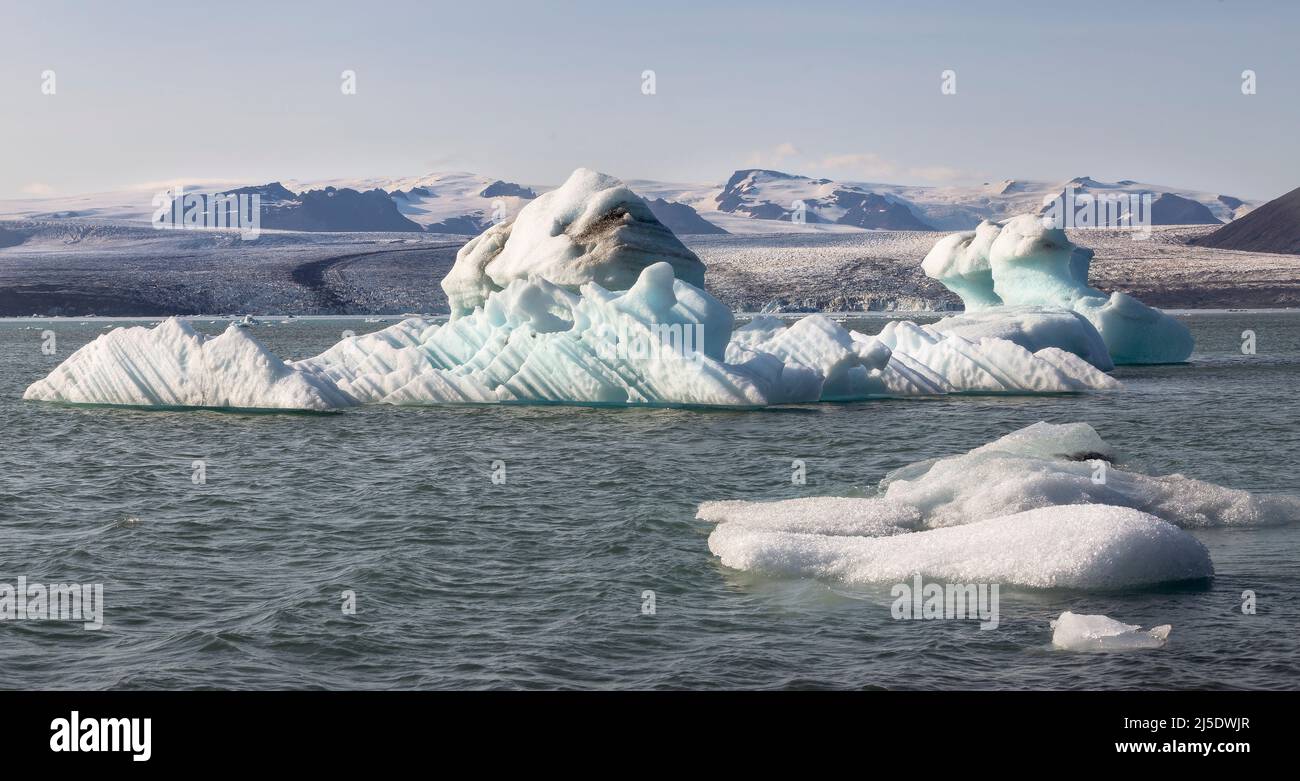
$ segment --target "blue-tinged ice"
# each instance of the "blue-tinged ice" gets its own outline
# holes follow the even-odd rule
[[[1108,361],[1096,355],[1084,320],[1097,332],[1114,364],[1174,363],[1187,360],[1195,346],[1189,330],[1177,320],[1119,291],[1108,295],[1088,285],[1088,274],[1093,252],[1070,243],[1064,230],[1050,227],[1037,215],[1020,215],[1000,225],[985,220],[976,230],[949,235],[937,242],[921,264],[924,271],[963,299],[968,322],[948,326],[953,332],[987,331],[1000,321],[994,333],[1027,346],[1042,346],[1045,339],[1106,370]],[[1063,312],[1077,313],[1081,321],[1059,316]]]

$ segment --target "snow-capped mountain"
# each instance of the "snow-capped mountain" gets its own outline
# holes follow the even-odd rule
[[[968,230],[984,219],[1002,220],[1022,213],[1038,213],[1062,193],[1105,195],[1152,194],[1152,222],[1157,225],[1189,225],[1231,222],[1262,202],[1222,194],[1125,180],[1105,183],[1085,176],[1059,181],[1010,179],[973,186],[917,186],[832,180],[763,169],[741,169],[720,183],[679,183],[629,179],[626,184],[648,201],[657,217],[677,233],[717,233],[857,232],[863,230]],[[285,180],[268,184],[219,182],[185,184],[185,192],[257,192],[263,197],[263,228],[318,231],[417,231],[475,236],[494,222],[513,218],[526,203],[553,186],[523,184],[464,171],[405,177],[320,180]],[[141,188],[88,195],[0,201],[0,219],[99,219],[135,222],[150,220],[156,187]]]
[[[761,169],[736,170],[727,182],[712,188],[645,185],[639,192],[689,204],[711,221],[721,214],[789,222],[798,202],[804,203],[807,225],[848,225],[859,228],[909,230],[968,230],[984,219],[1001,220],[1021,213],[1040,213],[1048,202],[1071,190],[1077,195],[1105,195],[1151,194],[1154,225],[1228,223],[1260,203],[1227,195],[1125,180],[1108,184],[1085,176],[1062,181],[1008,180],[974,186],[917,186],[829,180]]]
[[[477,235],[494,222],[511,218],[530,200],[551,187],[536,189],[515,183],[465,172],[448,172],[412,177],[326,180],[328,181],[291,181],[288,186],[296,188],[319,188],[325,186],[363,190],[381,189],[390,195],[402,215],[428,232],[468,235]]]
[[[714,198],[717,211],[743,214],[752,218],[810,223],[831,223],[867,229],[908,230],[932,230],[931,226],[916,217],[908,206],[896,198],[890,198],[857,185],[840,183],[827,179],[814,179],[766,169],[737,170]]]

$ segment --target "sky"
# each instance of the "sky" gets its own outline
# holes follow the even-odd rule
[[[765,167],[839,179],[907,184],[969,184],[1013,178],[1135,180],[1266,200],[1300,186],[1300,3],[1277,0],[1192,0],[1136,3],[864,2],[512,2],[371,2],[73,3],[0,1],[0,198],[67,195],[184,179],[246,183],[468,171],[528,184],[557,184],[580,165],[625,178],[707,183],[724,181],[736,168]],[[1254,71],[1255,93],[1242,94],[1245,70]],[[344,94],[343,71],[355,73],[355,94]]]

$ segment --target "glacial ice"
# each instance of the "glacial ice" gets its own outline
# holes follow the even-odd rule
[[[1209,577],[1213,572],[1206,549],[1190,534],[1147,514],[1126,508],[1091,505],[1043,508],[952,527],[881,536],[856,534],[835,522],[787,527],[781,514],[754,521],[730,520],[719,525],[709,537],[709,548],[726,567],[774,574],[826,578],[853,583],[901,582],[919,574],[928,579],[965,583],[997,583],[1037,588],[1114,589]]]
[[[285,384],[312,390],[294,394],[216,364],[190,361],[170,334],[190,327],[169,320],[156,335],[139,328],[115,333],[78,351],[76,366],[60,369],[28,390],[28,398],[75,398],[82,403],[204,405],[229,397],[243,406],[325,408],[354,404],[567,403],[614,405],[764,406],[778,404],[969,393],[1019,394],[1076,392],[1117,388],[1119,384],[1090,363],[1084,337],[1073,342],[1051,335],[1086,322],[1050,314],[1025,318],[1020,328],[951,324],[949,329],[892,321],[876,337],[847,330],[824,316],[812,315],[791,323],[763,316],[735,330],[731,311],[703,289],[703,264],[652,216],[643,200],[610,177],[579,168],[560,189],[531,201],[513,221],[494,226],[463,248],[444,282],[452,313],[445,325],[414,317],[369,335],[348,338],[317,356],[285,365],[245,334],[240,341],[286,376]],[[136,364],[150,362],[181,367],[167,372],[137,371]]]
[[[1195,345],[1189,330],[1175,319],[1120,292],[1106,294],[1088,285],[1088,274],[1093,252],[1070,243],[1064,230],[1046,226],[1040,217],[1026,214],[1012,218],[1001,225],[985,221],[973,231],[952,234],[938,241],[922,261],[922,270],[961,297],[968,313],[982,313],[977,320],[950,326],[959,332],[979,321],[986,330],[999,314],[1011,319],[1000,333],[1005,339],[1018,332],[1037,331],[1038,338],[1024,332],[1016,342],[1028,347],[1046,347],[1049,325],[1038,321],[1048,312],[1074,312],[1086,319],[1101,337],[1114,364],[1176,363],[1187,360]],[[1105,362],[1088,357],[1094,352],[1090,336],[1060,317],[1049,327],[1057,331],[1060,341],[1053,343],[1091,361],[1098,368],[1106,369]]]
[[[198,332],[186,321],[173,317],[150,329],[143,326],[113,329],[79,349],[45,378],[30,385],[23,398],[81,404],[106,404],[140,406],[327,410],[347,406],[353,402],[333,384],[290,366],[263,347],[245,330],[232,323],[223,334],[211,337]]]
[[[1114,366],[1109,350],[1098,331],[1087,318],[1072,310],[1039,306],[1010,307],[1006,306],[991,310],[979,310],[946,317],[930,326],[935,332],[956,334],[968,339],[991,338],[1005,339],[1034,352],[1050,347],[1056,347],[1077,356],[1102,371],[1110,371]]]
[[[1059,649],[1073,651],[1099,651],[1151,649],[1164,647],[1172,629],[1171,625],[1163,625],[1144,631],[1137,625],[1126,624],[1102,615],[1084,615],[1066,611],[1049,624],[1053,630],[1052,645]]]
[[[576,169],[561,187],[529,202],[513,220],[496,224],[461,248],[453,269],[442,282],[453,316],[467,315],[484,304],[491,293],[505,288],[511,282],[537,275],[574,293],[589,281],[609,290],[629,290],[644,268],[658,262],[670,262],[675,277],[702,289],[705,270],[703,263],[655,218],[646,202],[613,177],[583,168]]]
[[[708,543],[726,566],[790,575],[865,581],[890,581],[916,575],[1045,587],[1112,588],[1209,577],[1214,573],[1206,550],[1185,528],[1279,524],[1300,519],[1300,498],[1288,495],[1257,495],[1178,475],[1154,477],[1114,466],[1119,454],[1087,424],[1051,424],[1039,422],[960,455],[923,461],[888,473],[874,495],[859,497],[811,497],[778,501],[710,500],[699,505],[697,518],[717,524]]]
[[[1014,432],[964,454],[913,464],[891,472],[880,482],[884,498],[919,509],[927,526],[934,527],[964,524],[977,519],[1060,505],[1097,504],[1127,507],[1148,513],[1182,528],[1278,525],[1300,519],[1300,498],[1291,495],[1256,494],[1178,475],[1152,476],[1114,466],[1119,454],[1086,423],[1056,424],[1040,422]]]

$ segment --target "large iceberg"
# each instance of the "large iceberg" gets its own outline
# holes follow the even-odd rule
[[[1088,275],[1093,252],[1070,243],[1064,230],[1051,227],[1036,215],[1020,215],[1000,225],[986,220],[973,231],[952,234],[937,242],[922,262],[922,270],[962,298],[967,314],[965,321],[949,324],[945,329],[957,333],[994,333],[1028,347],[1054,344],[1077,354],[1105,370],[1109,361],[1119,365],[1185,362],[1195,346],[1189,330],[1177,320],[1119,291],[1108,295],[1088,285]],[[1098,336],[1105,344],[1110,361],[1096,357],[1093,341]],[[1078,319],[1063,316],[1068,313],[1078,314]]]
[[[1257,495],[1181,476],[1150,476],[1115,466],[1119,454],[1088,425],[1037,423],[963,454],[920,462],[887,474],[875,495],[860,497],[812,497],[767,502],[732,500],[702,502],[697,517],[717,524],[709,539],[709,548],[728,567],[787,575],[830,578],[856,582],[897,582],[915,575],[966,582],[999,582],[1024,586],[1107,589],[1210,577],[1214,571],[1207,551],[1185,528],[1276,524],[1300,519],[1300,498],[1287,495]]]
[[[125,329],[91,343],[59,370],[29,389],[26,397],[103,404],[211,406],[225,399],[242,406],[329,408],[353,404],[556,403],[644,405],[748,406],[967,393],[1029,394],[1112,389],[1119,383],[1054,339],[1008,339],[1000,330],[949,330],[907,322],[890,322],[878,336],[847,330],[824,316],[812,315],[792,323],[763,316],[736,330],[731,311],[702,288],[704,265],[657,221],[639,197],[610,177],[580,169],[559,190],[531,201],[512,222],[495,226],[464,247],[443,284],[452,307],[446,324],[413,317],[373,334],[347,338],[315,357],[287,364],[273,357],[246,332],[222,335],[221,340],[237,339],[275,371],[278,385],[236,372],[221,362],[194,361],[172,334],[194,332],[174,319],[154,329]],[[164,372],[139,370],[149,362],[173,367]]]

